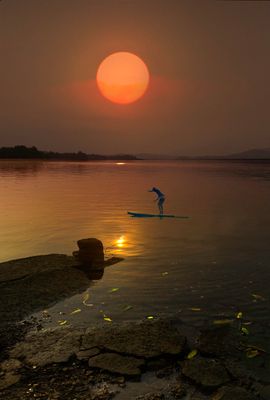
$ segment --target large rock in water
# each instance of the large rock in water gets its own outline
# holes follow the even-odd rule
[[[102,267],[104,263],[104,256],[103,245],[101,241],[95,238],[88,238],[86,239],[82,239],[77,242],[79,249],[80,250],[73,253],[73,254],[79,261],[83,266],[96,268],[100,266]]]
[[[100,354],[94,357],[89,359],[89,366],[92,367],[102,369],[114,373],[116,373],[127,376],[139,376],[141,373],[140,367],[144,366],[144,360],[128,356],[123,356],[119,354],[113,353],[103,353],[105,354]]]

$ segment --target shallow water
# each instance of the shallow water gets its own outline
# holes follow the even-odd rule
[[[121,163],[113,162],[64,162],[12,161],[0,161],[1,196],[0,201],[0,261],[39,254],[56,253],[70,254],[76,247],[76,240],[85,237],[97,237],[103,241],[107,255],[120,255],[126,259],[122,262],[106,269],[102,279],[91,283],[89,290],[88,307],[82,303],[83,295],[79,294],[53,307],[53,323],[63,319],[69,323],[83,325],[103,319],[104,314],[115,321],[163,315],[177,314],[186,321],[195,324],[203,324],[210,319],[234,318],[236,311],[243,311],[246,320],[251,321],[250,329],[267,336],[270,323],[269,281],[270,273],[270,216],[269,209],[270,187],[270,163],[248,162],[154,162],[142,161]],[[147,191],[153,186],[158,186],[166,195],[165,212],[180,215],[189,215],[191,219],[140,219],[128,217],[127,211],[156,212],[153,193]],[[69,315],[75,308],[80,308],[81,312]]]

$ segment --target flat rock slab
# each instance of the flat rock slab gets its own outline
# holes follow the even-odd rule
[[[123,356],[119,354],[113,353],[105,353],[96,356],[89,359],[89,366],[92,367],[97,368],[111,372],[116,373],[127,376],[139,376],[141,373],[140,367],[144,366],[144,360],[128,356]]]
[[[212,400],[256,400],[256,397],[254,396],[243,388],[239,387],[222,387],[212,398]]]
[[[181,354],[184,350],[186,342],[186,338],[181,334],[176,326],[169,321],[158,320],[156,321],[145,321],[141,323],[133,323],[122,325],[113,325],[105,329],[99,331],[98,336],[96,331],[92,329],[87,330],[82,340],[82,347],[86,349],[93,347],[100,347],[115,352],[127,354],[139,357],[149,358],[156,357],[167,354],[168,355],[176,355]]]
[[[83,331],[66,328],[57,328],[45,331],[35,332],[27,334],[24,341],[19,343],[11,350],[10,354],[12,358],[19,358],[24,360],[24,362],[33,366],[43,366],[54,363],[59,363],[68,361],[70,357],[76,354],[79,350],[81,337],[83,333]]]
[[[206,355],[217,356],[227,356],[235,358],[241,358],[241,352],[239,351],[239,347],[240,341],[243,341],[243,336],[240,335],[237,329],[233,329],[229,326],[223,326],[221,327],[217,327],[205,330],[202,332],[199,338],[199,343],[198,347],[201,353]]]
[[[185,361],[182,371],[183,375],[195,382],[197,384],[206,388],[216,388],[225,384],[229,382],[230,378],[225,368],[220,362],[213,359],[201,358],[197,357],[191,360]]]

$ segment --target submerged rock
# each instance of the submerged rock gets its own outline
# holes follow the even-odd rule
[[[229,356],[235,358],[239,357],[242,354],[239,350],[240,336],[239,332],[229,326],[224,326],[220,327],[216,327],[212,328],[202,331],[202,332],[199,338],[199,343],[198,348],[202,354],[214,356]],[[242,336],[240,340],[243,340]]]
[[[116,373],[127,376],[137,376],[141,375],[140,367],[144,366],[144,360],[128,356],[123,356],[119,354],[113,353],[105,353],[96,356],[89,359],[89,366],[92,367],[97,368],[111,372]]]
[[[183,375],[195,382],[197,384],[202,386],[206,388],[216,388],[229,382],[230,378],[226,370],[220,362],[213,359],[202,358],[196,357],[197,358],[185,361],[183,367],[182,371]]]

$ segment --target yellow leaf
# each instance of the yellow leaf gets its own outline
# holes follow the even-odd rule
[[[242,312],[238,312],[236,315],[237,320],[238,319],[242,319],[243,317],[243,313]]]
[[[190,310],[196,312],[201,311],[201,308],[193,307],[191,308],[190,309]]]
[[[112,322],[112,319],[109,317],[105,316],[103,317],[104,321],[111,322]]]
[[[131,305],[128,305],[124,307],[123,311],[127,311],[133,308]]]
[[[154,316],[148,316],[146,317],[149,321],[150,320],[154,319]]]
[[[262,296],[258,294],[252,294],[252,295],[255,300],[259,300],[264,301],[267,300]]]
[[[72,315],[82,312],[81,311],[81,310],[82,309],[78,308],[74,310],[69,314]]]
[[[60,326],[67,324],[68,321],[66,320],[60,320],[58,321],[59,325],[62,325]]]
[[[89,300],[90,296],[90,294],[88,292],[83,296],[83,304],[86,306],[91,307],[94,305],[86,302]]]
[[[249,331],[246,327],[242,327],[241,330],[242,333],[246,335],[249,335]]]
[[[260,354],[258,350],[257,349],[253,349],[249,348],[248,350],[247,348],[246,354],[247,358],[254,358]]]
[[[195,357],[198,353],[198,350],[197,349],[193,349],[192,352],[191,350],[187,356],[187,359],[191,359]]]
[[[112,289],[108,291],[111,293],[113,293],[119,290],[119,288],[112,288]]]
[[[234,321],[230,319],[222,319],[220,320],[214,320],[213,323],[215,325],[223,325],[230,324]]]
[[[164,272],[163,271],[162,276],[164,276],[168,275],[168,272]]]

